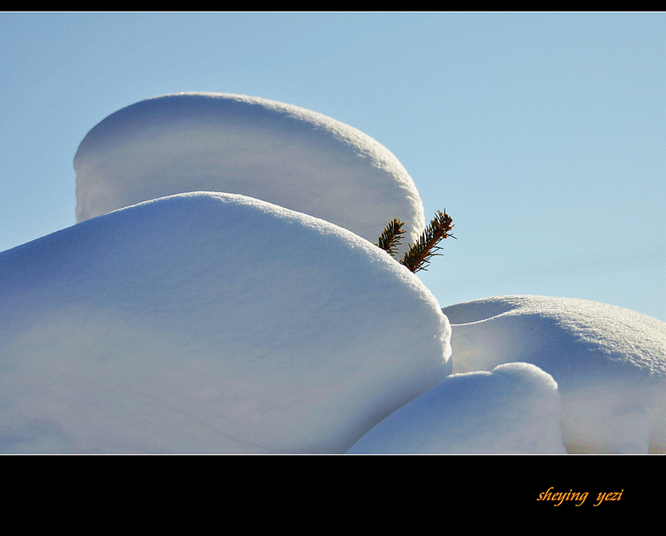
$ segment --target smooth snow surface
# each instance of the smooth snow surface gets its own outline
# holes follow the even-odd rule
[[[163,196],[192,191],[212,191],[242,194],[314,216],[346,228],[374,243],[386,225],[396,216],[407,223],[403,251],[409,241],[414,242],[425,226],[422,202],[412,179],[397,158],[386,148],[362,132],[324,115],[291,105],[248,96],[208,93],[184,93],[153,98],[136,103],[110,115],[91,130],[81,143],[74,160],[77,182],[77,222],[83,221],[116,209]]]
[[[502,363],[523,362],[534,364],[553,377],[558,385],[562,400],[562,422],[564,442],[569,452],[629,453],[666,452],[666,324],[654,318],[620,307],[578,299],[531,296],[504,296],[457,304],[443,308],[452,325],[453,372],[490,371]]]
[[[450,371],[450,326],[433,296],[413,274],[367,241],[346,230],[322,220],[244,196],[230,194],[200,193],[177,195],[139,204],[84,222],[0,254],[0,451],[6,452],[187,453],[240,452],[343,452],[382,418],[440,382]]]
[[[560,396],[554,379],[534,365],[523,363],[512,363],[498,366],[491,372],[475,372],[450,376],[421,396],[397,410],[368,432],[349,450],[349,454],[542,454],[565,454],[560,425]]]
[[[533,453],[596,452],[629,453],[666,452],[666,323],[619,307],[582,300],[533,296],[506,296],[457,304],[442,309],[418,278],[372,243],[396,216],[407,223],[403,249],[424,230],[423,206],[412,180],[392,153],[361,132],[328,117],[287,104],[245,96],[208,93],[187,93],[144,100],[108,116],[87,134],[73,159],[77,177],[77,225],[0,254],[0,452],[157,453]]]

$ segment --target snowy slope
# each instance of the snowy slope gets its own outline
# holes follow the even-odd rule
[[[77,225],[0,254],[0,452],[206,452],[263,453],[332,452],[479,453],[666,452],[666,323],[626,309],[582,300],[531,296],[506,296],[458,304],[442,309],[417,277],[372,244],[392,217],[407,221],[408,243],[424,228],[422,203],[411,178],[390,151],[359,131],[323,115],[286,104],[238,95],[190,93],[147,99],[116,112],[94,127],[81,143],[74,162],[77,178]]]
[[[148,99],[122,109],[104,119],[89,132],[81,143],[74,160],[77,177],[77,222],[152,198],[192,191],[214,191],[243,194],[317,217],[349,229],[374,243],[386,225],[395,217],[405,220],[407,235],[402,248],[419,235],[425,224],[421,200],[411,177],[391,152],[366,134],[329,117],[291,105],[247,96],[207,93],[185,93]]]
[[[562,400],[562,422],[564,442],[570,452],[616,452],[633,453],[666,452],[666,324],[654,318],[623,308],[585,300],[536,296],[503,296],[453,305],[442,309],[452,323],[453,372],[490,371],[502,363],[523,362],[534,364],[553,377],[558,385]]]
[[[413,274],[369,242],[344,229],[315,218],[243,196],[199,192],[162,198],[97,217],[0,254],[0,451],[13,452],[343,452],[380,419],[441,381],[450,371],[450,328],[434,297]]]
[[[452,375],[416,399],[401,407],[372,429],[348,450],[349,454],[565,454],[560,423],[560,396],[553,378],[535,366],[524,363],[511,363],[496,367],[492,372],[474,372]]]

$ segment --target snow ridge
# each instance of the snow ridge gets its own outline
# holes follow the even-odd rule
[[[570,452],[620,452],[631,453],[666,452],[666,324],[654,318],[616,306],[580,299],[537,296],[502,296],[453,305],[442,309],[451,322],[454,372],[489,371],[503,363],[526,362],[535,365],[552,376],[558,384],[562,399],[562,424],[565,443]]]
[[[115,112],[91,129],[79,146],[73,163],[77,176],[77,222],[154,198],[192,191],[213,191],[243,194],[317,217],[349,229],[370,241],[375,241],[389,221],[395,217],[405,221],[408,241],[415,241],[425,226],[423,207],[414,182],[397,158],[385,147],[358,130],[324,115],[295,106],[259,98],[228,94],[204,93],[183,93],[147,99]]]
[[[389,413],[436,384],[450,372],[450,327],[436,300],[419,279],[372,244],[345,229],[307,215],[244,196],[206,192],[176,195],[145,202],[101,216],[0,254],[0,354],[2,358],[0,451],[11,452],[230,452],[344,452],[355,440]]]

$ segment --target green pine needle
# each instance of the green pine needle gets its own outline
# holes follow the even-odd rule
[[[438,210],[432,220],[415,244],[409,244],[408,249],[403,258],[400,262],[413,272],[417,272],[424,269],[428,266],[432,257],[441,249],[437,244],[443,239],[450,237],[455,238],[449,233],[453,226],[451,217],[446,213]]]
[[[405,224],[395,217],[385,228],[380,236],[376,245],[388,253],[393,257],[395,257],[397,253],[397,249],[401,242],[401,235],[406,232],[401,227]]]

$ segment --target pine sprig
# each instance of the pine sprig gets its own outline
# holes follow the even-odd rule
[[[424,269],[430,262],[430,260],[441,248],[436,245],[443,239],[450,237],[455,238],[449,233],[453,226],[451,217],[444,212],[438,210],[430,223],[415,244],[409,244],[408,249],[400,263],[404,265],[412,272],[417,272]]]
[[[405,222],[401,222],[398,218],[394,218],[385,228],[380,236],[376,245],[388,253],[393,257],[395,257],[397,253],[397,249],[401,242],[402,236],[405,232],[402,228]]]

